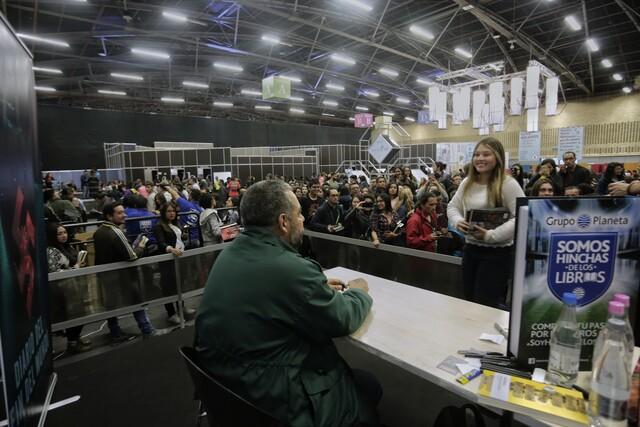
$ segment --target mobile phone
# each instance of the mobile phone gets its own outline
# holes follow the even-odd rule
[[[397,224],[395,230],[394,228],[394,233],[398,233],[396,232],[404,226],[404,223],[400,222],[398,223]]]
[[[77,260],[78,264],[83,264],[86,260],[88,253],[87,251],[83,250],[82,250],[78,252],[78,256]]]

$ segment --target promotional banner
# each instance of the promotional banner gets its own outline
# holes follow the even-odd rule
[[[368,128],[373,126],[374,118],[373,114],[367,113],[359,113],[354,115],[354,127],[357,128]]]
[[[44,408],[52,372],[52,367],[47,285],[47,266],[45,252],[43,201],[36,135],[37,124],[36,119],[34,81],[31,58],[0,15],[0,132],[3,154],[0,160],[0,351],[6,416],[10,427],[25,426],[37,426]]]
[[[558,129],[558,157],[561,157],[565,152],[570,151],[576,153],[576,159],[579,160],[583,158],[584,132],[584,127],[568,127]]]
[[[519,141],[518,160],[521,162],[532,162],[536,163],[540,160],[541,148],[541,137],[540,132],[519,132]]]
[[[607,320],[607,305],[616,292],[630,295],[632,324],[637,304],[640,269],[640,198],[597,197],[573,199],[531,199],[518,209],[514,282],[509,350],[524,364],[543,366],[547,363],[551,333],[562,309],[562,295],[567,291],[577,296],[577,316],[582,332],[581,369],[590,369],[593,346],[599,332]]]

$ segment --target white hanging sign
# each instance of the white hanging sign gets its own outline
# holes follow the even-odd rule
[[[541,150],[541,132],[520,132],[519,135],[518,160],[521,162],[537,162],[540,160]]]
[[[522,97],[523,86],[524,80],[520,77],[515,77],[511,79],[510,88],[510,115],[521,115],[522,113],[523,95]]]
[[[545,116],[552,116],[558,114],[557,110],[558,102],[558,98],[559,78],[557,77],[547,78],[546,83],[545,110]]]
[[[584,127],[568,127],[564,128],[560,128],[558,134],[558,146],[557,157],[561,157],[565,152],[570,151],[576,153],[576,159],[579,160],[583,158],[584,132]]]

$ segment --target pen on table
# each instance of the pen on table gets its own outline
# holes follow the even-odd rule
[[[502,335],[506,338],[508,338],[508,332],[496,322],[495,324],[494,322],[494,328]]]

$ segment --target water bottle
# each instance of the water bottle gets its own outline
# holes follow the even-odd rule
[[[563,302],[564,306],[560,316],[552,332],[550,340],[550,346],[549,359],[545,382],[556,385],[571,388],[575,382],[578,376],[581,345],[581,336],[579,326],[576,319],[576,309],[577,299],[575,295],[567,292],[563,294]]]
[[[615,300],[615,295],[614,300],[610,301],[608,308],[609,318],[617,318],[625,324],[625,348],[627,349],[627,353],[625,353],[625,360],[629,365],[631,371],[631,363],[633,354],[634,346],[633,334],[631,326],[625,316],[625,310],[624,303]],[[601,354],[604,343],[607,338],[608,331],[606,325],[600,332],[595,342],[592,361],[593,366],[595,366],[596,361]],[[625,299],[618,295],[623,295],[628,298],[625,294],[615,294],[620,299]],[[629,329],[627,332],[627,323]]]
[[[632,363],[633,355],[635,344],[633,329],[630,323],[629,318],[630,297],[628,295],[620,293],[615,293],[613,300],[619,302],[623,304],[625,308],[624,314],[622,318],[625,322],[625,339],[627,350],[627,361],[631,369],[633,368]]]
[[[625,323],[622,319],[624,312],[624,305],[612,300],[609,304],[609,311],[612,315],[608,320],[606,326],[600,334],[606,334],[598,358],[594,361],[589,399],[589,413],[591,426],[598,427],[627,427],[627,404],[630,394],[631,381],[630,368],[626,360],[626,352]]]

